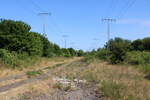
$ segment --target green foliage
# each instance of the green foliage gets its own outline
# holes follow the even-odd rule
[[[150,52],[143,52],[137,51],[133,51],[131,52],[127,52],[125,58],[125,62],[131,64],[137,65],[142,64],[150,64]]]
[[[105,46],[108,48],[109,48],[111,54],[110,57],[110,62],[113,64],[119,63],[123,61],[126,53],[129,49],[130,47],[130,41],[119,38],[115,38],[113,41],[113,39],[109,41],[107,45]]]
[[[78,49],[77,54],[78,57],[83,56],[85,55],[83,50],[79,50]]]
[[[149,37],[142,39],[138,39],[132,42],[131,45],[131,50],[140,51],[150,51],[150,37]]]
[[[146,73],[150,73],[150,52],[143,52],[137,51],[133,51],[131,52],[127,52],[125,58],[124,62],[128,64],[137,65],[137,67],[144,71]]]
[[[97,58],[93,55],[87,55],[83,57],[85,58],[82,60],[82,61],[88,64],[89,64],[95,60]]]
[[[71,55],[68,49],[64,48],[60,49],[62,50],[62,55],[65,57],[70,57]]]
[[[148,37],[149,38],[139,39],[138,39],[132,42],[131,41],[120,38],[111,39],[111,40],[107,42],[104,48],[101,48],[96,51],[94,50],[86,54],[89,56],[86,56],[86,60],[93,59],[93,57],[98,58],[103,60],[107,60],[111,62],[109,63],[115,64],[125,62],[131,64],[139,65],[141,64],[145,65],[143,64],[149,64],[150,62],[149,54],[150,48],[150,38]]]
[[[42,51],[42,44],[43,46],[41,39],[37,33],[33,32],[29,32],[31,28],[29,25],[23,22],[18,21],[6,20],[1,20],[0,23],[0,48],[9,50],[10,51],[14,51],[20,53],[26,52],[30,55],[32,56],[35,55],[41,55]]]
[[[41,75],[43,73],[42,70],[38,70],[36,71],[30,71],[26,72],[26,74],[29,78],[34,76]]]
[[[149,51],[150,51],[150,37],[146,38],[144,38],[143,41],[144,50]]]
[[[54,51],[53,44],[49,42],[50,41],[46,38],[42,36],[41,37],[43,44],[43,52],[42,56],[47,57],[53,57],[54,55]]]
[[[62,55],[62,51],[60,47],[58,45],[54,44],[53,43],[54,52],[56,56],[61,56]]]
[[[72,48],[68,48],[69,51],[71,56],[76,56],[76,51]]]
[[[98,49],[97,52],[96,56],[97,58],[102,60],[106,60],[108,55],[110,54],[110,50],[109,52],[107,49],[101,48],[103,49]]]
[[[13,68],[17,66],[17,58],[15,54],[14,52],[14,54],[9,52],[10,51],[8,51],[4,49],[0,49],[0,59],[4,64],[9,65]]]
[[[34,62],[34,58],[45,57],[64,56],[68,57],[73,56],[75,56],[76,51],[75,50],[70,48],[68,49],[62,49],[57,45],[50,42],[47,38],[40,34],[35,32],[31,32],[31,27],[27,24],[23,22],[20,21],[6,20],[1,19],[0,22],[0,57],[1,61],[14,67],[23,65],[24,67],[26,61],[30,63],[30,62]]]
[[[134,41],[131,43],[131,50],[142,51],[144,50],[144,46],[143,45],[142,40],[138,39]]]
[[[41,35],[37,35],[39,34],[34,32],[30,32],[29,31],[28,36],[25,37],[26,41],[23,42],[24,46],[22,51],[24,52],[28,52],[29,54],[29,55],[33,56],[37,55],[41,56],[43,52],[42,49],[43,51],[43,44],[40,37],[39,36]]]
[[[21,34],[28,33],[30,31],[31,27],[27,24],[23,22],[19,21],[7,20],[1,19],[0,22],[0,33],[5,33],[5,36],[7,34],[11,34],[9,33],[14,34]]]
[[[59,46],[50,42],[47,38],[42,35],[38,34],[40,33],[32,32],[30,31],[31,27],[27,24],[23,22],[19,21],[7,20],[1,20],[0,23],[0,48],[3,49],[5,49],[11,51],[9,52],[14,51],[20,54],[20,53],[22,54],[26,53],[30,56],[41,56],[45,57],[62,56],[74,56],[74,50],[69,48],[70,52],[66,49],[67,50],[62,49],[62,51]],[[71,53],[73,54],[70,54]]]

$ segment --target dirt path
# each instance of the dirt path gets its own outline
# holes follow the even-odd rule
[[[30,95],[30,93],[26,93],[22,95],[25,97],[29,96],[31,97],[27,98],[29,99],[17,98],[19,99],[13,99],[16,100],[102,100],[102,99],[100,95],[95,93],[96,92],[91,89],[85,89],[79,88],[76,90],[67,92],[61,91],[56,91],[55,93],[46,95],[47,94],[42,94],[37,96],[30,96]]]
[[[4,77],[0,78],[0,82],[1,82],[14,79],[18,79],[26,75],[24,74],[26,73],[23,73],[19,74],[11,76]]]
[[[14,88],[16,88],[20,86],[34,82],[39,81],[43,79],[48,77],[48,75],[47,74],[43,74],[37,77],[31,78],[21,81],[17,82],[7,85],[0,87],[0,93],[3,92],[5,92]]]
[[[46,78],[49,78],[49,76],[52,71],[53,70],[48,70],[48,72],[47,72],[35,77],[29,78],[28,79],[17,82],[10,84],[0,87],[0,93],[3,92],[5,92],[14,88],[16,88],[20,86],[34,82],[39,81]],[[8,80],[11,80],[20,78],[24,76],[26,76],[26,75],[24,72],[23,74],[19,74],[14,76],[4,77],[6,78],[1,78],[0,81],[1,82]],[[61,66],[66,66],[70,64],[69,62],[68,64],[63,65]],[[42,68],[41,70],[44,69],[46,68]]]
[[[30,93],[26,92],[21,95],[21,98],[19,98],[7,99],[7,100],[102,100],[100,97],[102,97],[93,89],[95,88],[84,88],[80,86],[76,86],[76,88],[74,90],[70,91],[65,91],[56,89],[56,91],[52,93],[41,94],[37,96],[34,96]],[[22,86],[28,84],[33,83],[39,81],[39,82],[42,81],[47,78],[51,78],[50,77],[54,71],[55,70],[60,69],[58,68],[63,68],[68,67],[77,63],[75,62],[78,60],[74,60],[72,61],[71,61],[67,63],[53,69],[47,69],[47,71],[37,76],[36,76],[29,78],[16,82],[5,85],[0,87],[0,94],[6,92],[7,92],[14,89]],[[0,82],[5,82],[5,81],[17,79],[23,77],[27,75],[24,73],[20,74],[17,75],[13,76],[12,76],[1,78],[0,77]],[[24,97],[30,97],[28,98],[22,98]],[[1,100],[6,100],[5,98]],[[42,70],[45,69],[44,67]]]

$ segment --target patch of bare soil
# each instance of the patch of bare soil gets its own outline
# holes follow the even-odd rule
[[[16,99],[12,98],[12,100],[102,100],[102,95],[99,94],[96,89],[92,87],[90,88],[84,88],[79,86],[79,87],[74,90],[68,91],[67,92],[62,90],[57,90],[53,93],[49,94],[49,93],[46,94],[42,93],[38,95],[36,95],[36,96],[29,92],[23,93],[25,94],[20,95],[20,97]]]
[[[150,74],[148,75],[146,75],[145,78],[146,79],[150,81]]]

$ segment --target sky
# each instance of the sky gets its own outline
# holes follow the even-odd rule
[[[72,47],[76,49],[82,49],[87,51],[101,47],[107,42],[107,23],[102,21],[103,18],[111,18],[116,19],[116,22],[110,22],[110,38],[120,37],[126,39],[133,40],[146,37],[150,37],[150,0],[0,0],[0,18],[16,20],[23,21],[32,26],[32,31],[42,33],[43,33],[42,26],[44,22],[46,25],[46,31],[48,39],[52,42],[57,44],[61,47],[65,47],[65,38],[67,47]],[[39,16],[38,13],[52,13],[48,16]],[[62,37],[67,34],[66,38]]]

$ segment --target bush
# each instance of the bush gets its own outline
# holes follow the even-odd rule
[[[11,53],[7,50],[3,49],[0,49],[0,59],[3,63],[11,66],[12,67],[16,67],[17,65],[17,58],[15,53]]]
[[[89,64],[95,60],[97,58],[93,55],[86,55],[84,59],[83,58],[83,62],[87,63],[88,64]]]
[[[71,57],[71,55],[68,49],[64,48],[60,49],[62,50],[62,53],[64,57]]]
[[[85,55],[83,50],[78,50],[77,52],[77,56],[80,57]]]
[[[140,64],[150,64],[150,52],[143,52],[137,51],[133,51],[131,52],[127,52],[125,58],[125,62],[129,64],[139,65]]]
[[[108,50],[104,49],[101,49],[97,51],[96,57],[102,60],[106,60],[107,59],[107,55],[111,54],[110,53]]]
[[[106,48],[109,48],[110,54],[110,62],[113,64],[119,63],[123,61],[124,59],[124,57],[127,51],[129,51],[130,47],[130,43],[131,44],[129,40],[125,40],[121,38],[114,38],[116,39],[112,39],[109,41],[108,42],[106,45]]]

